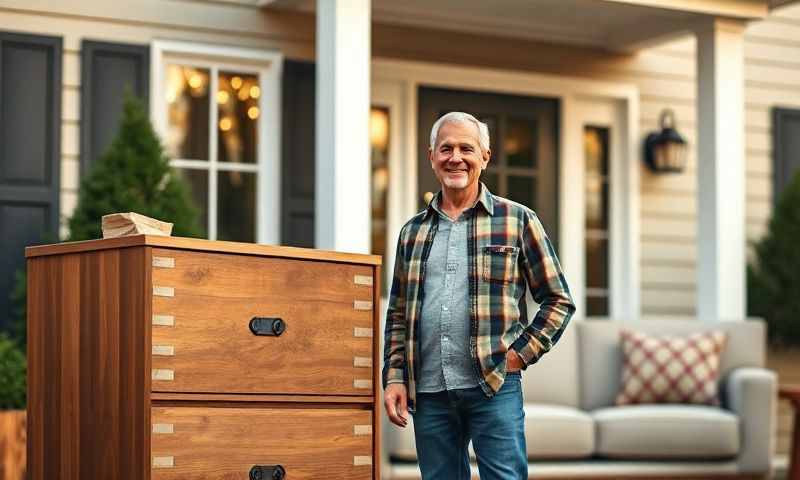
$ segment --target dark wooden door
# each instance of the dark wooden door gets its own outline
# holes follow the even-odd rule
[[[25,267],[24,247],[45,241],[54,242],[58,240],[59,215],[62,43],[60,38],[0,32],[0,253],[0,329],[5,328],[9,318],[9,295],[14,284],[14,273]]]
[[[425,192],[436,192],[441,188],[432,170],[428,157],[431,127],[440,116],[451,111],[461,111],[473,114],[489,126],[492,156],[489,165],[480,178],[493,193],[525,205],[534,210],[540,218],[555,247],[558,247],[558,187],[558,134],[559,102],[555,99],[421,87],[418,94],[418,166],[419,208],[425,207]]]
[[[282,151],[281,230],[281,245],[314,247],[315,157],[315,100],[316,96],[315,63],[286,60],[283,67],[282,140]]]

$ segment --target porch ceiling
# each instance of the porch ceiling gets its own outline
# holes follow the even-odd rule
[[[412,26],[447,31],[467,31],[482,34],[597,47],[617,51],[632,51],[659,43],[691,31],[703,18],[717,16],[747,20],[761,18],[769,12],[769,0],[494,0],[490,2],[483,0],[372,0],[372,19],[377,23]],[[313,13],[315,1],[311,0],[257,0],[266,8],[285,8]]]

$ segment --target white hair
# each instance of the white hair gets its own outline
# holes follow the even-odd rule
[[[479,135],[478,134],[479,145],[483,153],[490,149],[490,138],[488,126],[472,115],[467,113],[454,111],[446,114],[439,118],[432,126],[430,137],[430,147],[432,150],[435,146],[439,131],[442,125],[446,123],[457,124],[467,124],[471,123],[477,127]]]

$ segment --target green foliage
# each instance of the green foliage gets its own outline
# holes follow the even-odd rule
[[[199,212],[192,204],[188,187],[169,165],[161,144],[150,123],[146,112],[140,101],[126,92],[123,114],[118,132],[108,150],[96,161],[88,175],[81,181],[77,206],[69,223],[69,241],[102,238],[101,219],[103,215],[131,211],[174,224],[173,236],[204,237],[204,233],[199,225]]]
[[[10,305],[11,309],[10,313],[9,333],[11,337],[20,347],[25,352],[27,339],[26,340],[27,296],[26,294],[27,280],[26,270],[22,269],[15,272],[15,282],[10,295]]]
[[[26,404],[26,373],[27,369],[25,356],[16,344],[10,339],[6,335],[0,334],[0,410],[20,409],[24,409]]]
[[[26,353],[27,337],[26,339],[27,316],[27,281],[26,270],[23,263],[23,267],[15,272],[15,279],[9,297],[8,323],[6,327],[6,332],[13,341],[15,341],[23,353]],[[58,242],[57,236],[51,231],[47,231],[42,234],[38,244],[49,244]]]
[[[188,187],[169,165],[161,144],[150,123],[141,101],[126,92],[123,113],[118,131],[108,150],[95,162],[90,171],[81,181],[78,204],[69,223],[69,235],[66,241],[75,241],[102,238],[101,221],[102,216],[110,213],[135,212],[174,224],[172,235],[188,237],[206,237],[199,224],[199,211],[193,206]],[[26,346],[26,273],[24,269],[17,272],[15,286],[10,296],[11,308],[8,332],[24,354]],[[59,240],[48,232],[42,235],[43,243],[55,243]]]
[[[784,347],[800,346],[800,170],[793,177],[791,182],[782,193],[772,214],[767,232],[761,240],[754,245],[755,261],[747,267],[748,314],[764,318],[767,324],[770,345]]]

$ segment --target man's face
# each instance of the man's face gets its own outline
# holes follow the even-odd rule
[[[478,182],[481,171],[488,163],[491,151],[481,152],[477,126],[471,123],[446,123],[440,126],[435,146],[429,152],[429,157],[434,173],[442,186],[451,189],[464,189]]]

